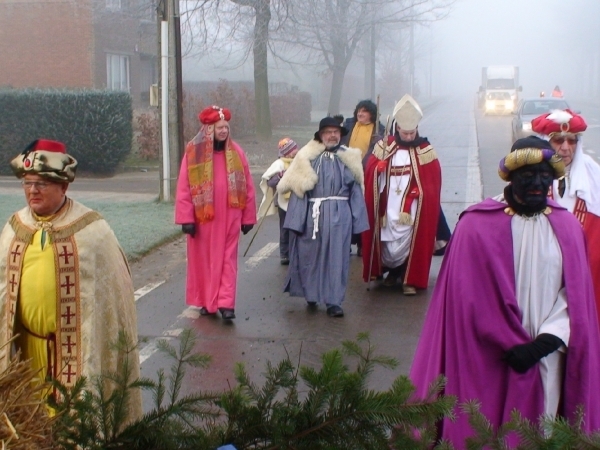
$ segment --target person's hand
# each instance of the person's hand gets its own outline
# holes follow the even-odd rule
[[[382,160],[377,162],[377,171],[378,173],[382,173],[386,171],[387,167],[387,160]]]
[[[254,225],[251,224],[247,225],[242,224],[241,226],[241,230],[244,235],[245,235],[253,229]]]
[[[194,223],[188,223],[186,224],[182,224],[182,232],[186,234],[190,235],[190,237],[194,238],[195,236],[196,231],[196,227]]]
[[[525,373],[544,357],[557,350],[563,343],[561,339],[551,334],[544,333],[539,335],[533,342],[517,345],[508,350],[505,354],[503,358],[513,370],[519,373]]]

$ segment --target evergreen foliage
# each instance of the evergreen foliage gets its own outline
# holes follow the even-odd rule
[[[527,419],[523,418],[519,411],[515,410],[511,412],[511,420],[501,426],[499,430],[494,430],[491,424],[479,411],[480,405],[476,402],[469,402],[461,406],[463,410],[469,417],[469,421],[476,434],[474,437],[467,439],[465,448],[469,450],[481,450],[485,449],[496,450],[585,450],[600,449],[600,432],[595,432],[588,435],[583,429],[584,417],[582,408],[578,408],[573,424],[562,417],[552,419],[541,416],[537,425],[533,424]],[[517,436],[519,444],[512,446],[507,443],[510,435]]]
[[[400,450],[455,450],[449,442],[436,442],[436,422],[445,417],[454,418],[455,398],[443,395],[445,380],[441,377],[433,383],[425,399],[414,399],[414,387],[406,375],[397,377],[387,391],[375,391],[368,388],[369,377],[376,367],[393,368],[398,364],[394,359],[376,354],[367,334],[359,334],[356,341],[344,341],[341,349],[334,349],[322,354],[320,369],[292,362],[289,355],[277,364],[267,363],[263,383],[259,385],[250,379],[242,364],[235,367],[237,385],[224,392],[201,392],[181,396],[186,367],[208,367],[209,357],[193,353],[196,338],[190,329],[181,333],[179,349],[161,340],[158,348],[174,362],[169,373],[159,370],[156,381],[148,379],[131,380],[131,368],[124,363],[118,373],[104,374],[89,380],[82,377],[72,389],[55,384],[61,394],[60,401],[52,403],[56,411],[53,434],[56,449],[211,450],[229,442],[239,450],[359,450],[363,449]],[[554,420],[543,419],[535,426],[514,411],[508,423],[496,430],[480,412],[477,401],[460,405],[462,412],[468,415],[475,434],[460,448],[510,450],[600,449],[600,432],[586,435],[582,426],[584,418],[580,410],[573,424],[562,418]],[[132,389],[142,389],[151,393],[153,404],[151,410],[134,423],[124,424],[126,403]],[[120,335],[118,345],[131,351],[134,345],[125,336]],[[512,448],[506,441],[510,435],[520,443]]]
[[[212,406],[217,394],[203,392],[179,398],[186,367],[207,367],[210,356],[192,353],[196,337],[187,329],[180,337],[180,346],[178,352],[165,341],[160,341],[159,349],[175,361],[168,376],[160,369],[157,381],[146,379],[131,380],[131,367],[124,362],[119,373],[102,374],[89,380],[82,376],[71,390],[55,383],[61,394],[59,401],[50,403],[58,415],[54,433],[58,447],[68,450],[80,448],[94,450],[107,449],[153,450],[188,449],[207,449],[216,447],[212,431],[214,419],[219,414]],[[124,424],[128,398],[132,389],[142,389],[151,392],[153,400],[153,409],[134,423]],[[131,352],[134,347],[128,336],[120,334],[116,345]]]
[[[289,357],[274,366],[268,363],[264,386],[259,387],[250,380],[241,364],[236,367],[237,388],[223,395],[219,403],[227,418],[227,426],[223,441],[233,443],[239,449],[305,449],[318,450],[350,448],[355,449],[388,449],[391,429],[398,423],[428,428],[433,426],[436,419],[450,413],[455,400],[441,396],[424,403],[411,403],[410,398],[415,388],[406,376],[397,377],[388,391],[379,392],[368,389],[368,378],[376,366],[391,368],[397,367],[397,360],[375,354],[367,334],[360,334],[355,342],[344,342],[341,350],[335,349],[322,354],[320,370],[305,366],[294,367]],[[352,370],[345,364],[344,355],[349,356],[356,360],[356,367]],[[399,428],[395,432],[398,440],[412,433]],[[411,436],[411,442],[421,442],[417,436]]]

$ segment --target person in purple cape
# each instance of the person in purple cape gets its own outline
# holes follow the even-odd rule
[[[463,212],[448,246],[431,301],[410,374],[416,387],[415,398],[425,398],[430,384],[441,374],[448,378],[443,394],[456,396],[459,404],[473,399],[480,403],[482,412],[496,428],[510,420],[510,412],[515,409],[535,424],[541,416],[573,419],[578,406],[582,406],[585,415],[583,429],[588,432],[600,429],[600,335],[595,307],[593,287],[582,228],[573,214],[545,196],[554,179],[564,175],[564,164],[545,141],[533,136],[515,141],[510,154],[500,162],[499,175],[508,183],[502,195],[487,199]],[[440,438],[446,438],[458,448],[464,448],[466,438],[474,434],[464,413],[455,422],[445,419],[439,425]]]

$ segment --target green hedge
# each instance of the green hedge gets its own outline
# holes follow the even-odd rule
[[[132,107],[131,96],[124,92],[96,90],[79,90],[75,91],[26,89],[28,90],[0,90],[0,174],[12,174],[8,163],[32,141],[39,138],[57,140],[66,143],[68,153],[75,157],[79,163],[77,171],[106,175],[113,174],[119,163],[130,153],[132,140]]]

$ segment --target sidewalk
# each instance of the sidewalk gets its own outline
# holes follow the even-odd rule
[[[159,172],[152,172],[135,172],[121,173],[109,178],[78,177],[69,187],[68,196],[101,213],[113,230],[130,262],[137,260],[158,246],[180,235],[180,228],[173,223],[173,204],[168,202],[157,202],[159,190]],[[24,194],[19,180],[10,176],[2,176],[0,180],[0,223],[5,223],[13,213],[25,206]]]
[[[82,201],[89,200],[134,202],[135,201],[153,201],[157,199],[159,194],[159,172],[154,171],[146,172],[128,172],[120,173],[112,177],[98,178],[78,176],[70,186],[68,192],[70,197]],[[22,195],[23,192],[19,180],[12,176],[1,176],[0,181],[0,195]]]

